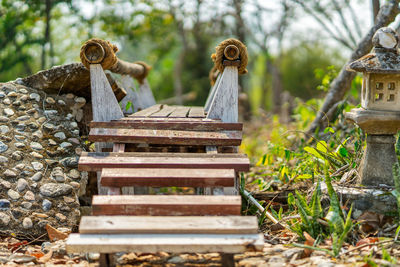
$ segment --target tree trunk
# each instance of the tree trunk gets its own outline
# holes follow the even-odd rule
[[[46,67],[46,45],[49,43],[51,47],[50,30],[51,10],[52,0],[46,0],[45,5],[45,15],[46,19],[45,32],[43,41],[42,46],[41,65],[41,69],[45,69]],[[49,50],[52,50],[52,46],[51,49]]]
[[[282,76],[279,69],[271,60],[267,60],[267,67],[271,74],[272,78],[272,98],[273,102],[272,105],[272,112],[275,114],[280,114],[281,110],[282,100],[281,98],[283,90],[282,77]]]
[[[356,48],[351,55],[348,61],[342,68],[337,77],[332,82],[328,93],[325,98],[324,103],[307,132],[313,134],[318,128],[321,130],[326,127],[327,123],[331,120],[335,112],[331,112],[329,117],[326,115],[336,103],[342,100],[348,90],[350,89],[352,81],[356,75],[356,73],[347,71],[346,66],[351,62],[361,57],[369,52],[372,48],[372,44],[371,39],[375,32],[380,28],[385,26],[394,20],[399,11],[398,4],[398,0],[391,0],[379,10],[375,24],[358,44]]]
[[[376,22],[377,17],[380,7],[380,1],[378,0],[371,0],[372,8],[373,21],[374,25],[377,21]]]

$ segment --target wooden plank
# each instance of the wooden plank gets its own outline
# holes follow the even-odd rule
[[[245,154],[213,154],[191,153],[149,153],[127,152],[123,153],[105,152],[82,152],[79,162],[79,170],[84,171],[98,171],[104,168],[178,168],[201,169],[235,169],[235,171],[248,171],[250,164],[249,160]]]
[[[130,117],[147,117],[154,113],[158,112],[162,107],[163,105],[158,104],[153,106],[152,106],[143,110],[137,112],[129,116]]]
[[[189,112],[190,108],[191,107],[179,106],[167,117],[172,118],[186,118]]]
[[[177,169],[155,168],[150,169],[148,168],[127,168],[123,169],[119,168],[104,168],[102,171],[101,185],[112,187],[135,186],[142,186],[165,187],[171,186],[186,187],[220,186],[225,187],[234,186],[235,172],[233,169]]]
[[[66,243],[66,248],[69,253],[95,252],[104,253],[115,253],[125,251],[133,251],[139,253],[156,253],[161,251],[171,253],[213,253],[217,252],[224,253],[242,253],[248,251],[262,251],[264,244],[264,239],[263,234],[222,235],[182,234],[166,235],[154,234],[133,234],[129,235],[107,234],[96,235],[92,234],[70,234]]]
[[[189,118],[204,118],[206,117],[204,112],[204,108],[202,107],[191,107],[188,115]]]
[[[258,224],[256,216],[151,216],[153,217],[145,216],[83,216],[80,223],[79,229],[79,233],[84,234],[256,234],[258,231]]]
[[[108,196],[94,195],[92,202],[92,211],[93,215],[120,215],[151,216],[188,216],[221,215],[240,215],[241,209],[241,196],[210,196],[188,195],[112,195]]]
[[[89,140],[95,142],[107,142],[130,143],[164,144],[183,145],[204,145],[227,146],[237,146],[241,144],[242,136],[242,131],[224,131],[218,132],[196,131],[163,130],[139,129],[91,128],[89,135]]]
[[[149,117],[154,117],[163,118],[167,117],[178,108],[176,106],[172,106],[162,105],[162,108],[157,112],[150,115]]]
[[[137,129],[144,129],[167,130],[172,130],[213,131],[221,131],[225,130],[230,131],[242,131],[243,127],[243,123],[223,123],[219,121],[170,121],[166,120],[160,121],[152,121],[144,120],[140,121],[132,120],[117,120],[119,121],[103,122],[90,122],[89,128],[114,128]]]

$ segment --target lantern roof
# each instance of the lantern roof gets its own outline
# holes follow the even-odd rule
[[[373,52],[366,55],[357,60],[352,62],[347,66],[347,70],[352,71],[371,73],[392,74],[400,74],[400,56],[397,47],[399,42],[399,38],[396,32],[392,29],[388,27],[384,27],[377,30],[372,39],[374,47]]]

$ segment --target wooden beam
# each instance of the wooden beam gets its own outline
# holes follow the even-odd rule
[[[162,107],[162,105],[158,104],[150,107],[137,112],[129,116],[130,117],[147,117],[152,114],[158,112]]]
[[[66,244],[66,248],[69,253],[95,252],[106,253],[116,253],[121,251],[143,253],[156,253],[161,251],[171,253],[213,253],[217,252],[228,253],[242,253],[248,251],[262,251],[264,244],[264,239],[263,234],[233,235],[191,235],[185,234],[177,235],[144,234],[120,235],[116,234],[112,235],[108,234],[97,235],[89,234],[70,234]]]
[[[147,168],[127,168],[123,169],[113,168],[103,168],[101,176],[101,184],[104,186],[114,187],[135,186],[142,186],[165,187],[171,186],[186,187],[220,186],[222,187],[227,186],[234,186],[235,172],[233,169],[183,169]]]
[[[95,142],[108,142],[131,143],[161,144],[174,145],[204,145],[227,146],[237,146],[241,144],[242,136],[242,131],[223,131],[219,132],[197,131],[162,130],[142,129],[95,128],[91,128],[89,135],[89,140]]]
[[[186,118],[189,112],[190,108],[191,107],[183,106],[179,106],[167,117],[174,118]]]
[[[188,115],[189,118],[204,118],[206,117],[204,112],[204,108],[202,107],[191,107]]]
[[[151,216],[84,216],[81,220],[79,228],[79,233],[84,234],[258,234],[258,224],[256,216]]]
[[[147,216],[184,216],[217,215],[240,215],[241,209],[241,196],[210,196],[188,195],[115,195],[106,196],[94,195],[92,202],[92,209],[93,215],[124,215]]]
[[[250,164],[249,160],[245,154],[212,154],[190,153],[147,153],[127,152],[123,153],[105,152],[82,152],[79,162],[79,170],[84,171],[98,171],[104,168],[174,168],[203,169],[235,169],[235,171],[248,171]]]

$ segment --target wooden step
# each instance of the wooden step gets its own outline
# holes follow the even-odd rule
[[[224,123],[220,121],[208,120],[202,120],[192,121],[188,120],[184,121],[178,121],[174,119],[165,119],[161,120],[155,119],[143,119],[127,120],[124,118],[119,120],[107,122],[90,122],[90,128],[113,128],[136,129],[144,129],[167,130],[179,130],[202,131],[242,131],[243,127],[243,123]]]
[[[104,128],[91,128],[89,135],[89,141],[96,142],[107,142],[130,143],[162,144],[169,145],[199,145],[222,146],[238,146],[241,144],[242,136],[242,131],[222,131],[218,132],[200,131],[174,130],[137,129]]]
[[[125,215],[148,216],[190,216],[213,215],[240,215],[241,207],[241,196],[212,196],[190,195],[110,195],[106,196],[102,195],[93,196],[92,207],[93,215]]]
[[[235,172],[233,169],[178,169],[156,168],[103,168],[101,175],[101,185],[111,187],[141,186],[164,187],[170,186],[187,187],[230,187],[234,186]]]
[[[79,233],[84,234],[258,234],[258,224],[256,216],[83,216],[80,223],[79,229]]]
[[[264,239],[263,234],[238,234],[234,235],[198,234],[125,234],[121,235],[117,234],[70,234],[66,243],[66,248],[68,253],[85,253],[89,252],[110,253],[115,253],[123,251],[127,252],[148,253],[166,252],[171,253],[243,253],[247,251],[262,251],[264,244]]]
[[[233,169],[236,171],[248,171],[250,164],[249,160],[245,154],[217,154],[195,153],[149,153],[127,152],[123,153],[109,152],[83,152],[80,157],[79,164],[79,170],[84,171],[99,171],[104,168],[177,168],[200,169]]]

